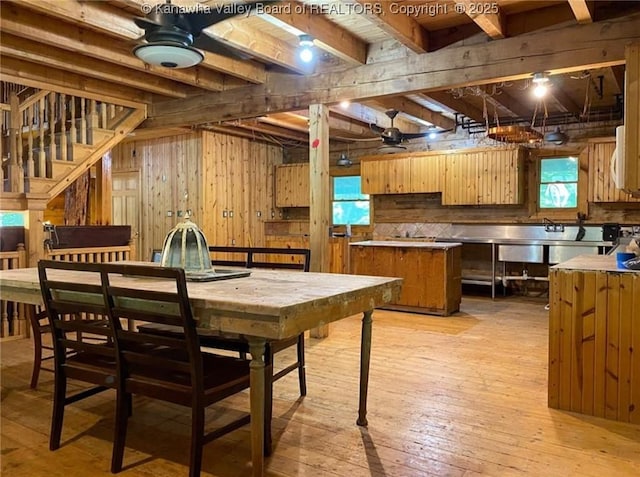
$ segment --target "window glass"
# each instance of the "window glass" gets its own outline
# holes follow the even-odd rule
[[[577,207],[578,183],[578,159],[575,157],[563,157],[561,158],[547,158],[541,159],[540,168],[539,203],[541,208],[573,208]]]
[[[333,225],[369,225],[370,221],[370,203],[368,194],[362,194],[360,176],[333,177]]]
[[[24,212],[0,212],[0,226],[24,226],[25,221],[24,220]]]

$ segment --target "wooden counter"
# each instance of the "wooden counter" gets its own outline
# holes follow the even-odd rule
[[[351,274],[396,277],[404,278],[401,295],[398,301],[392,302],[384,307],[397,310],[440,315],[449,315],[459,310],[461,298],[461,243],[386,241],[366,241],[350,243],[350,270]]]
[[[550,268],[549,365],[548,402],[549,407],[621,421],[640,424],[640,272],[617,268],[614,256],[582,255]]]

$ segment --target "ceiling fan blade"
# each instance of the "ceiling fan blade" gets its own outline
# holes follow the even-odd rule
[[[277,3],[278,0],[256,0],[249,2],[237,2],[229,4],[215,6],[213,5],[208,5],[200,10],[181,14],[182,19],[189,25],[189,30],[192,34],[196,35],[207,27],[236,16],[247,16],[259,6]]]
[[[385,130],[385,128],[383,128],[375,124],[371,123],[370,122],[369,126],[371,130],[377,134],[382,134]]]
[[[134,19],[134,23],[140,28],[146,31],[147,30],[151,29],[152,30],[163,26],[162,24],[150,19],[151,18],[141,17],[135,17]]]
[[[193,46],[200,49],[217,54],[235,59],[246,60],[251,59],[251,56],[233,48],[218,40],[208,35],[204,32],[203,32],[194,39]]]
[[[421,138],[426,137],[431,133],[429,132],[422,132],[420,133],[402,133],[402,136],[403,140],[407,140]]]

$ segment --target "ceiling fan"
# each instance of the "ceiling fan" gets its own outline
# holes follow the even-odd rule
[[[393,110],[388,110],[384,113],[391,119],[391,126],[387,128],[383,128],[375,124],[370,124],[370,129],[376,133],[379,134],[383,142],[383,147],[394,149],[407,149],[401,143],[408,140],[425,137],[450,131],[451,130],[437,131],[433,130],[417,133],[403,133],[396,127],[394,127],[394,119],[400,111],[392,109]]]
[[[208,35],[203,30],[210,26],[238,15],[247,15],[258,6],[276,2],[272,0],[265,0],[231,3],[218,6],[194,4],[189,8],[172,4],[170,0],[154,6],[146,5],[146,17],[134,17],[134,23],[146,32],[143,37],[144,42],[134,47],[133,53],[146,63],[169,68],[185,68],[197,65],[204,59],[204,55],[197,48],[237,59],[247,59],[251,57],[228,46],[224,43]]]

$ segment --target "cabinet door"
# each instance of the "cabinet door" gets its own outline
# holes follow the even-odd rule
[[[589,167],[588,202],[639,202],[640,198],[634,198],[629,194],[621,190],[616,188],[611,176],[610,167],[610,162],[615,146],[615,140],[605,142],[591,143],[587,146],[587,150]]]
[[[411,173],[410,188],[409,192],[414,193],[421,193],[442,192],[444,184],[442,164],[444,160],[444,155],[430,155],[432,156],[412,157],[410,167]]]
[[[411,158],[399,158],[395,159],[386,159],[362,161],[361,166],[362,192],[366,194],[398,194],[410,192],[411,170]]]
[[[276,207],[309,207],[310,203],[310,198],[309,163],[301,164],[288,164],[276,166]]]

